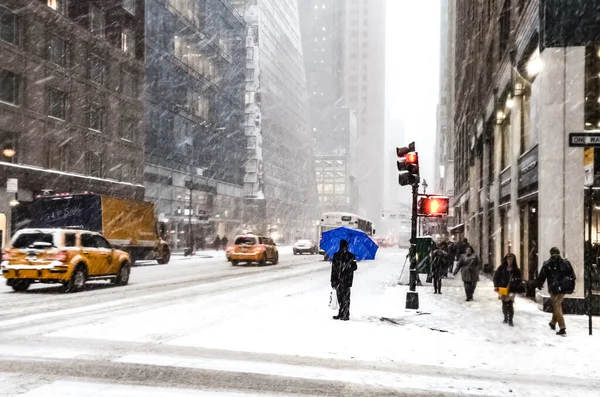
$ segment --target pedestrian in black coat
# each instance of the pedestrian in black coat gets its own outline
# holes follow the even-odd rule
[[[549,325],[551,329],[555,330],[557,322],[560,328],[556,335],[566,336],[566,327],[563,313],[562,304],[566,294],[572,294],[575,287],[576,278],[571,263],[566,259],[561,257],[560,251],[557,247],[553,247],[550,251],[551,256],[543,265],[536,282],[539,289],[541,289],[546,281],[548,282],[548,289],[553,312],[553,316]]]
[[[345,321],[349,321],[350,292],[353,282],[354,271],[358,270],[355,255],[348,250],[348,242],[345,240],[341,240],[339,251],[335,253],[332,259],[331,283],[331,287],[336,290],[339,306],[338,315],[332,317],[335,319],[339,319]]]
[[[522,276],[521,271],[518,266],[516,258],[514,254],[510,253],[504,257],[501,264],[496,271],[493,279],[495,292],[499,292],[499,288],[508,288],[508,295],[500,295],[499,297],[502,302],[502,308],[504,316],[503,322],[512,327],[513,325],[514,309],[514,302],[516,294],[524,291],[520,291],[522,283]]]
[[[436,248],[433,252],[431,256],[431,274],[434,286],[434,294],[441,294],[442,281],[442,277],[446,274],[447,270],[447,254],[444,250],[440,248]]]

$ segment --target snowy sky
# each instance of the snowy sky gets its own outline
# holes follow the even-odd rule
[[[439,95],[440,29],[440,0],[387,0],[387,68],[387,113],[389,117],[403,119],[405,124],[405,134],[407,143],[414,140],[420,155],[421,176],[426,179],[430,187],[433,185],[434,169],[434,148],[436,125],[436,112]]]

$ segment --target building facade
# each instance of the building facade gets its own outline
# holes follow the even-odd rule
[[[245,21],[227,0],[146,0],[146,60],[147,90],[145,116],[147,128],[145,173],[146,199],[154,202],[157,217],[168,225],[169,241],[174,248],[181,248],[188,245],[191,231],[197,246],[200,239],[228,236],[229,240],[242,231],[243,215],[243,185],[246,144],[244,134],[245,39]]]
[[[343,47],[343,61],[344,97],[348,101],[347,106],[355,111],[358,125],[358,138],[354,144],[357,149],[356,161],[354,166],[359,197],[358,208],[359,215],[375,220],[380,219],[383,206],[383,187],[384,181],[383,162],[379,160],[384,157],[385,123],[385,92],[386,4],[386,0],[345,0],[343,11],[343,30],[342,35],[345,39]]]
[[[466,236],[487,265],[498,267],[505,253],[514,253],[526,279],[535,279],[552,246],[556,246],[573,263],[578,281],[574,298],[583,297],[584,264],[585,220],[584,158],[582,149],[568,147],[568,135],[572,132],[597,130],[599,117],[598,41],[600,34],[596,25],[586,20],[598,15],[598,5],[584,2],[566,9],[564,3],[546,0],[542,12],[539,0],[493,1],[456,0],[454,10],[455,35],[452,39],[455,60],[454,87],[455,108],[453,112],[455,175],[455,230],[462,236]],[[581,311],[581,306],[574,305],[570,310]],[[591,241],[597,245],[597,237]]]
[[[68,1],[58,0],[5,0],[0,5],[0,131],[0,210],[5,242],[10,230],[11,206],[20,201],[29,201],[41,191],[70,192],[90,191],[107,195],[142,199],[144,195],[142,180],[144,161],[143,95],[144,85],[144,0]],[[18,193],[7,192],[7,179],[18,179]]]
[[[355,112],[348,108],[348,100],[344,96],[344,44],[347,39],[344,35],[346,1],[336,0],[325,3],[321,0],[308,0],[299,3],[302,38],[308,93],[310,121],[314,144],[315,160],[319,201],[322,211],[334,211],[357,212],[356,177],[353,173],[352,153],[357,141],[357,126]],[[330,162],[337,166],[332,168]]]
[[[302,45],[297,2],[293,0],[233,0],[232,2],[244,17],[247,25],[246,43],[246,90],[245,94],[246,112],[245,134],[247,139],[248,156],[245,169],[244,194],[246,214],[245,221],[247,229],[269,234],[277,240],[292,241],[295,237],[314,235],[315,223],[319,218],[313,152],[313,142],[309,124],[309,115]]]

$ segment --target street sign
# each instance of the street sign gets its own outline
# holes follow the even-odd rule
[[[584,185],[588,187],[594,185],[594,148],[586,148],[584,151],[584,170],[585,174]]]
[[[600,133],[569,133],[569,147],[600,147]]]
[[[7,181],[7,193],[18,193],[18,179],[12,178],[8,178]]]

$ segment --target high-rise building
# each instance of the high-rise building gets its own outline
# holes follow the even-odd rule
[[[440,88],[437,112],[437,124],[435,150],[435,179],[433,191],[449,197],[452,201],[454,195],[454,152],[453,148],[454,132],[453,126],[454,104],[454,48],[455,21],[454,17],[456,0],[441,0],[440,71]],[[453,210],[451,210],[448,217],[439,222],[440,229],[436,233],[446,234],[448,225],[454,228]]]
[[[343,18],[344,55],[343,60],[344,95],[348,106],[356,112],[358,127],[358,140],[352,144],[357,148],[356,161],[353,165],[358,189],[358,210],[360,214],[375,220],[380,218],[382,209],[384,176],[382,159],[384,151],[385,127],[385,94],[386,0],[348,0],[344,1]]]
[[[321,211],[339,211],[356,212],[357,203],[355,177],[352,173],[352,150],[356,147],[357,133],[356,115],[348,106],[348,102],[344,96],[344,45],[346,38],[344,34],[344,17],[345,1],[337,0],[326,2],[319,0],[306,0],[299,3],[305,66],[307,80],[310,122],[314,143],[316,178]]]
[[[245,36],[245,21],[227,0],[146,0],[146,71],[147,75],[146,120],[147,129],[145,182],[147,199],[154,202],[157,217],[168,224],[168,235],[172,247],[179,248],[188,245],[188,235],[192,230],[197,245],[200,239],[226,236],[230,239],[242,231],[243,215],[243,184],[246,144],[244,135]]]
[[[293,0],[233,0],[232,2],[244,17],[247,25],[246,43],[246,131],[248,155],[245,170],[244,190],[245,206],[245,221],[247,229],[256,230],[287,241],[299,236],[313,235],[315,223],[318,219],[316,186],[306,86],[306,82],[297,1]]]
[[[145,195],[142,183],[144,132],[143,124],[144,58],[144,0],[96,0],[66,1],[60,0],[8,0],[0,3],[0,137],[0,233],[4,242],[10,229],[11,211],[10,202],[29,201],[41,191],[70,192],[92,191],[107,195],[142,199]],[[7,179],[17,179],[18,193],[7,192]]]

